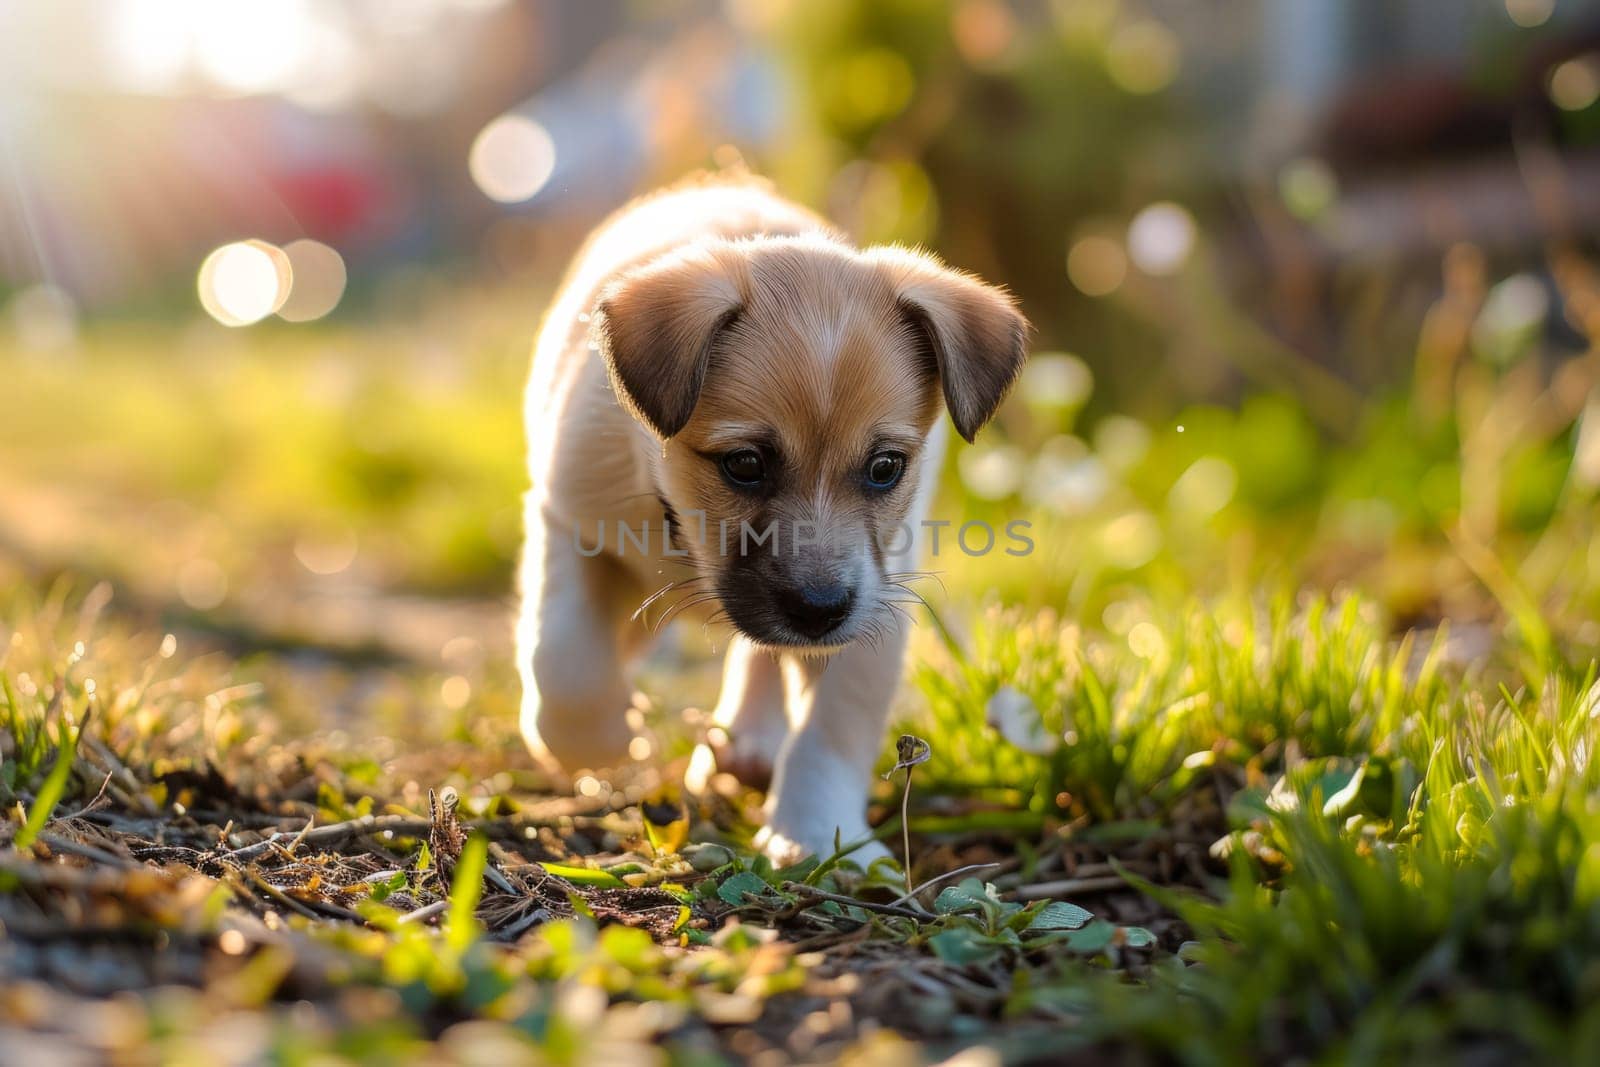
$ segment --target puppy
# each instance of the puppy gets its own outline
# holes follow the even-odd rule
[[[906,580],[919,557],[923,517],[939,474],[944,438],[941,406],[968,441],[991,416],[1022,366],[1027,325],[1008,295],[921,253],[891,247],[856,249],[822,219],[752,179],[708,178],[637,200],[603,223],[580,253],[539,331],[526,402],[530,473],[516,654],[523,687],[521,728],[534,756],[569,770],[620,767],[630,756],[628,668],[662,617],[692,607],[732,626],[714,728],[692,758],[686,785],[698,791],[718,769],[770,785],[757,846],[781,863],[869,837],[865,806],[907,642]],[[855,857],[867,861],[888,853],[873,841]]]

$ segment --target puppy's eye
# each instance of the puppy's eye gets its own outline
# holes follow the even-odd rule
[[[723,475],[731,484],[741,488],[752,488],[760,485],[766,475],[766,463],[761,453],[754,449],[744,448],[727,453],[721,457],[720,464]]]
[[[896,452],[882,452],[873,456],[868,462],[865,473],[866,481],[871,488],[878,490],[886,490],[893,487],[902,477],[905,467],[906,459],[904,455]]]

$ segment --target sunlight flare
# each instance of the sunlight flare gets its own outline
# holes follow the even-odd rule
[[[206,257],[198,275],[198,292],[203,307],[217,321],[229,326],[244,326],[258,321],[283,307],[291,291],[293,273],[289,258],[282,249],[264,241],[251,239],[221,246]]]

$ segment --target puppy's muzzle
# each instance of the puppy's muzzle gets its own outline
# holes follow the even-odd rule
[[[811,640],[820,639],[841,626],[849,617],[855,601],[854,590],[841,583],[824,581],[807,581],[781,589],[774,598],[785,624],[796,633]]]

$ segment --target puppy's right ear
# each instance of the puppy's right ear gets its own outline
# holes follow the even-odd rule
[[[613,388],[624,408],[662,440],[673,437],[688,423],[700,395],[712,349],[720,332],[737,318],[741,309],[740,293],[727,262],[711,248],[697,247],[677,251],[624,274],[602,292],[595,331]]]

